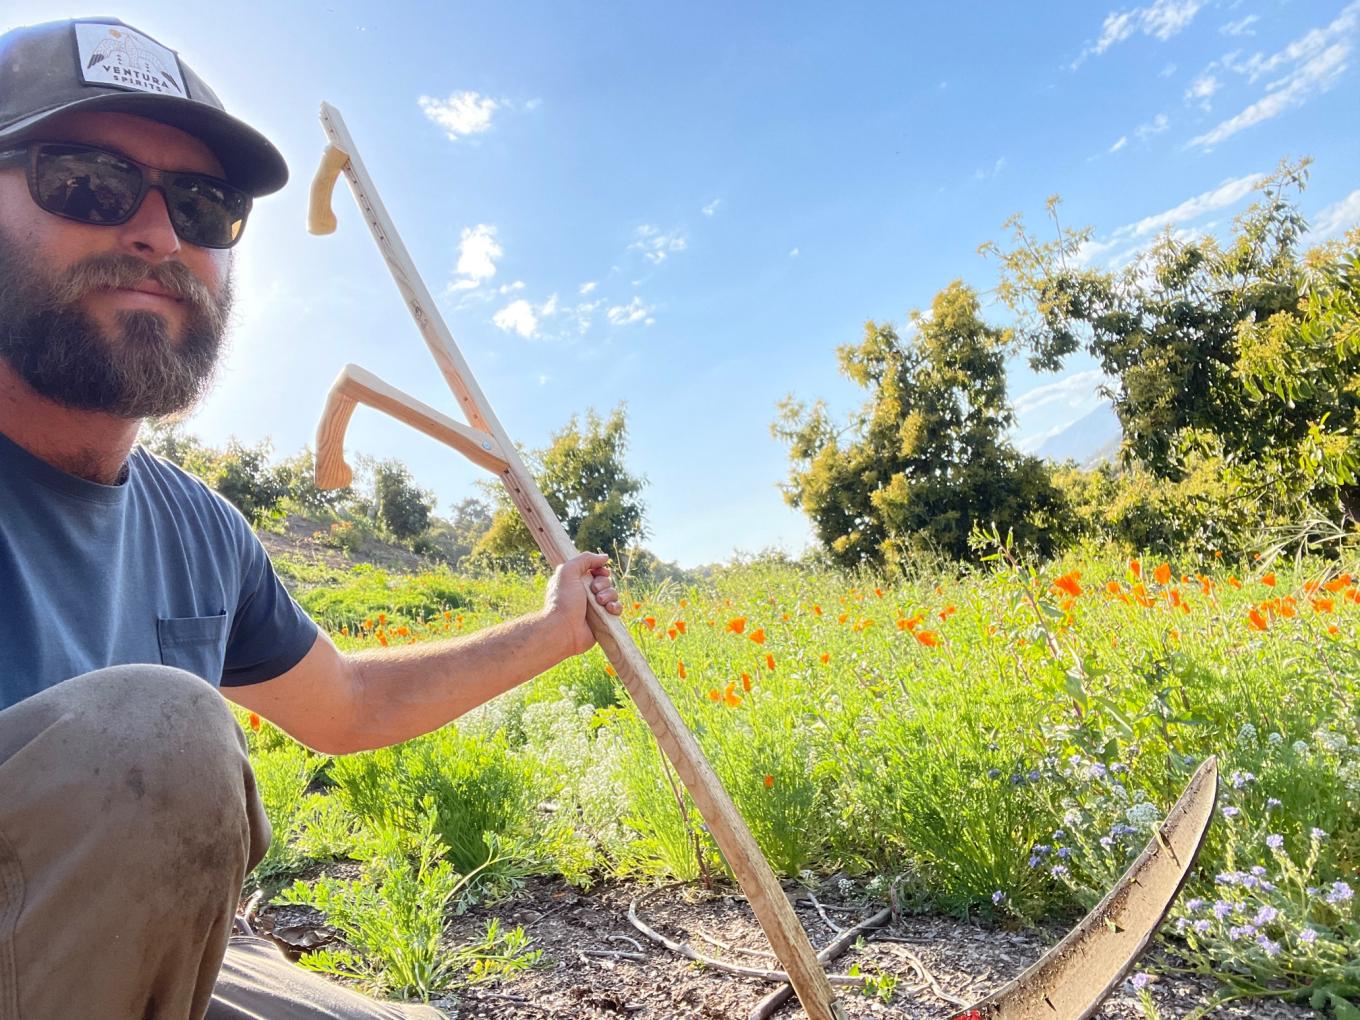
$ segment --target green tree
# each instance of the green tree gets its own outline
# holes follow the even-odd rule
[[[929,315],[912,313],[913,333],[904,340],[891,325],[867,322],[863,342],[838,348],[841,372],[870,393],[869,400],[844,429],[834,426],[822,401],[809,408],[790,397],[783,401],[772,431],[789,446],[792,465],[785,499],[808,514],[822,543],[841,565],[901,565],[917,550],[929,550],[964,560],[972,555],[967,542],[975,524],[1013,531],[1019,546],[1044,556],[1052,551],[1055,521],[1061,516],[1062,502],[1041,460],[1018,453],[1005,437],[1014,420],[1006,395],[1005,360],[1010,341],[1007,333],[982,321],[977,293],[957,280],[934,297]]]
[[[400,541],[409,542],[421,536],[429,529],[435,501],[432,494],[418,488],[406,466],[395,458],[376,462],[373,468],[374,500],[379,523],[390,535]]]
[[[617,557],[645,536],[644,509],[640,494],[646,480],[632,474],[623,463],[627,449],[627,425],[624,405],[618,406],[604,419],[590,408],[583,422],[574,415],[563,429],[553,434],[548,447],[525,457],[544,496],[578,549],[605,551]],[[507,496],[497,490],[497,507],[489,528],[476,545],[475,555],[503,563],[521,566],[535,561],[536,545]]]
[[[1000,293],[1020,317],[1016,335],[1037,369],[1055,370],[1079,349],[1088,352],[1117,383],[1110,394],[1125,434],[1125,461],[1144,465],[1155,477],[1179,483],[1205,458],[1219,460],[1234,482],[1235,498],[1252,501],[1260,518],[1295,516],[1312,508],[1355,518],[1360,510],[1360,439],[1360,345],[1356,322],[1360,236],[1306,254],[1300,250],[1306,224],[1296,207],[1296,195],[1306,185],[1307,161],[1283,164],[1260,185],[1261,198],[1236,221],[1233,235],[1223,244],[1210,237],[1185,239],[1167,232],[1123,270],[1084,266],[1079,255],[1091,232],[1063,230],[1057,223],[1055,198],[1049,206],[1057,231],[1055,240],[1041,243],[1013,218],[1014,247],[983,246],[999,257],[1004,274]]]

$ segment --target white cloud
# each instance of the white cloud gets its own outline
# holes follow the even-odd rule
[[[984,180],[997,175],[1005,168],[1007,161],[1005,157],[998,158],[990,169],[985,168],[981,168],[974,172],[974,180]]]
[[[721,203],[721,198],[716,198],[702,207],[702,212],[705,217],[713,217]]]
[[[1165,132],[1169,127],[1169,117],[1164,113],[1159,113],[1149,122],[1139,125],[1133,132],[1140,141],[1144,141],[1153,136]]]
[[[535,97],[525,102],[524,107],[525,111],[533,111],[539,108],[543,102],[542,98]]]
[[[1251,193],[1262,179],[1262,174],[1251,174],[1226,180],[1216,188],[1193,197],[1168,210],[1149,216],[1116,230],[1114,237],[1144,237],[1171,225],[1193,221],[1213,211],[1235,204]]]
[[[800,255],[800,251],[799,247],[794,247],[788,252],[789,256],[795,258]]]
[[[540,316],[545,318],[550,317],[556,314],[558,310],[558,294],[554,293],[544,304],[539,307],[538,312]]]
[[[456,141],[463,137],[485,132],[490,128],[493,113],[502,105],[496,100],[473,91],[455,92],[443,100],[424,95],[419,97],[418,104],[427,117],[442,128],[450,140]]]
[[[1108,150],[1109,153],[1113,153],[1119,151],[1127,145],[1128,141],[1127,135],[1122,135],[1116,142],[1112,144]]]
[[[1360,225],[1360,188],[1353,191],[1345,198],[1325,208],[1318,213],[1315,223],[1305,239],[1310,244],[1318,243],[1334,237],[1341,237],[1352,227]]]
[[[1261,19],[1258,14],[1250,14],[1238,20],[1227,23],[1220,27],[1220,33],[1232,36],[1255,35],[1254,29],[1249,27]]]
[[[1159,78],[1169,78],[1177,72],[1178,65],[1174,63],[1170,63],[1162,68],[1158,75]]]
[[[545,384],[550,381],[550,376],[546,374],[539,374],[537,378],[538,378],[538,384],[541,386],[547,385]]]
[[[521,291],[525,288],[525,284],[523,280],[516,280],[511,283],[505,284],[498,288],[498,293],[504,295],[516,292]]]
[[[1284,75],[1266,83],[1264,95],[1237,114],[1191,140],[1187,147],[1211,147],[1245,129],[1273,118],[1334,87],[1349,68],[1355,33],[1360,24],[1360,0],[1353,0],[1326,26],[1312,29],[1269,57],[1257,53],[1243,61],[1236,60],[1236,53],[1223,57],[1221,64],[1237,73],[1244,74],[1252,84],[1265,76],[1282,70]]]
[[[1112,381],[1099,369],[1091,369],[1030,389],[1016,398],[1012,406],[1016,414],[1026,414],[1040,407],[1061,402],[1072,408],[1078,408],[1097,402],[1096,388],[1102,384],[1108,384]]]
[[[1196,102],[1205,110],[1210,110],[1209,100],[1222,86],[1221,81],[1213,73],[1206,71],[1195,78],[1185,93],[1185,101],[1190,102]]]
[[[645,305],[639,297],[635,296],[628,305],[618,305],[611,307],[607,310],[606,315],[610,323],[617,326],[630,325],[648,318],[653,309]]]
[[[580,285],[579,292],[580,295],[585,295],[589,294],[595,290],[597,286],[597,281],[589,281]]]
[[[681,229],[666,233],[649,224],[645,224],[637,228],[635,241],[628,246],[630,250],[641,251],[645,257],[654,264],[658,264],[665,260],[670,253],[681,251],[687,247],[687,240]]]
[[[1104,17],[1100,36],[1096,42],[1085,49],[1070,66],[1074,71],[1090,56],[1103,54],[1113,46],[1128,39],[1138,32],[1165,42],[1189,25],[1206,0],[1155,0],[1151,4],[1126,11],[1112,11]]]
[[[520,336],[530,339],[536,337],[538,332],[538,320],[532,305],[524,299],[517,299],[494,314],[492,321],[500,329],[507,332],[517,332]]]
[[[496,229],[493,225],[479,224],[474,227],[466,227],[461,230],[459,245],[459,257],[455,272],[463,278],[450,283],[450,290],[464,290],[476,288],[481,282],[494,276],[496,272],[495,262],[504,254],[496,237]]]

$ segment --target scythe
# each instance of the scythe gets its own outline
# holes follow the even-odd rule
[[[464,425],[354,365],[346,365],[332,385],[317,433],[316,478],[320,488],[341,488],[353,479],[343,454],[344,434],[356,405],[363,402],[448,445],[500,478],[544,558],[555,567],[576,554],[573,544],[534,481],[480,389],[381,202],[341,116],[334,107],[323,102],[320,117],[329,142],[311,189],[308,230],[319,235],[337,229],[331,201],[335,183],[343,172],[392,275],[440,371],[456,398],[468,423]],[[959,1020],[1026,1019],[1079,1020],[1090,1015],[1146,946],[1185,881],[1212,814],[1217,779],[1216,764],[1212,758],[1202,765],[1152,843],[1110,894],[1077,928],[1009,986],[956,1016]],[[810,1020],[847,1020],[788,898],[731,799],[622,622],[588,598],[589,624],[597,641],[684,784],[750,904]]]

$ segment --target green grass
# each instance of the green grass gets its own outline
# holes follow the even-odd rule
[[[916,904],[961,913],[1054,919],[1095,903],[1129,862],[1200,759],[1216,753],[1225,780],[1219,818],[1167,931],[1191,966],[1224,980],[1229,994],[1311,997],[1339,1012],[1360,998],[1360,921],[1353,892],[1360,860],[1360,593],[1333,565],[1185,564],[1139,564],[1095,552],[1037,573],[999,556],[985,570],[892,583],[759,563],[723,572],[702,588],[667,587],[628,598],[625,620],[776,869],[788,877],[842,870],[877,888],[898,881]],[[581,885],[608,873],[691,880],[723,865],[696,812],[674,785],[647,731],[597,650],[564,664],[443,732],[399,749],[330,762],[320,775],[330,792],[299,791],[304,769],[284,757],[268,725],[250,735],[287,822],[276,866],[285,874],[317,852],[364,854],[366,828],[414,830],[422,794],[439,800],[442,855],[462,875],[486,859],[493,837],[512,848],[516,869],[559,873]],[[452,637],[538,605],[542,581],[433,575],[408,578],[361,570],[304,579],[303,605],[324,606],[344,648]]]

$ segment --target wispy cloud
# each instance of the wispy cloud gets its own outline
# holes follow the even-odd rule
[[[1357,189],[1341,200],[1325,208],[1318,213],[1315,224],[1307,235],[1306,242],[1312,244],[1343,236],[1351,227],[1360,226],[1360,189]]]
[[[1116,142],[1112,144],[1108,150],[1109,153],[1114,153],[1119,151],[1128,145],[1128,139],[1127,135],[1122,135]]]
[[[1223,85],[1214,73],[1206,71],[1195,78],[1185,93],[1185,101],[1196,103],[1203,109],[1207,111],[1211,106],[1209,100]]]
[[[459,257],[455,273],[461,277],[450,284],[450,290],[468,290],[478,287],[481,282],[494,276],[496,272],[496,261],[503,255],[502,249],[496,238],[496,227],[486,224],[479,224],[473,227],[465,227],[461,232],[459,246]]]
[[[789,257],[793,258],[797,258],[800,254],[800,247],[793,247],[789,252]]]
[[[977,180],[984,180],[998,175],[1007,165],[1007,161],[1005,157],[1000,157],[995,162],[990,169],[986,168],[980,168],[975,172],[974,177]]]
[[[450,140],[456,141],[464,137],[485,132],[491,127],[493,114],[502,104],[496,100],[473,91],[454,92],[446,98],[440,99],[424,95],[419,97],[418,104],[428,118],[443,129]]]
[[[669,232],[662,232],[655,225],[645,224],[637,228],[635,241],[628,246],[630,250],[640,251],[652,264],[658,264],[665,260],[669,254],[684,250],[687,246],[687,240],[683,232],[679,229]]]
[[[1044,406],[1061,403],[1073,408],[1087,407],[1102,400],[1097,393],[1097,387],[1113,382],[1100,369],[1091,369],[1030,389],[1016,398],[1012,405],[1016,414],[1026,414]]]
[[[1169,129],[1169,117],[1164,113],[1159,113],[1150,121],[1140,125],[1133,131],[1139,141],[1144,141]]]
[[[532,305],[527,300],[517,299],[495,313],[492,318],[493,324],[505,332],[514,332],[527,339],[535,338],[538,334],[539,320]]]
[[[1255,35],[1255,30],[1250,27],[1260,20],[1260,16],[1256,14],[1250,14],[1238,20],[1226,23],[1219,28],[1220,33],[1231,36]]]
[[[1074,70],[1092,56],[1098,56],[1137,33],[1164,41],[1168,40],[1189,25],[1206,0],[1156,0],[1151,4],[1125,11],[1111,11],[1103,20],[1100,35],[1096,42],[1087,46],[1070,66]]]
[[[1246,74],[1251,83],[1283,69],[1285,74],[1267,83],[1265,95],[1232,117],[1221,122],[1209,131],[1192,139],[1187,147],[1209,148],[1246,129],[1271,119],[1334,87],[1349,68],[1355,33],[1360,24],[1360,0],[1354,0],[1328,25],[1311,30],[1268,58],[1258,53],[1241,63],[1224,57],[1224,65],[1239,73]]]
[[[1165,229],[1200,220],[1211,213],[1239,203],[1257,187],[1265,175],[1257,173],[1228,179],[1216,187],[1192,197],[1173,207],[1119,227],[1102,240],[1091,239],[1082,245],[1074,260],[1078,265],[1088,265],[1103,259],[1107,264],[1116,265],[1126,262],[1140,251],[1153,235]],[[1192,233],[1187,231],[1177,235],[1187,239]]]
[[[705,217],[713,217],[721,204],[721,198],[716,198],[702,207],[702,212]]]
[[[587,295],[594,291],[597,287],[597,281],[588,281],[580,285],[579,290],[579,295]]]
[[[611,324],[618,326],[625,326],[645,321],[649,325],[653,320],[649,318],[653,309],[645,304],[639,296],[635,296],[629,304],[610,307],[606,312],[606,317]]]

